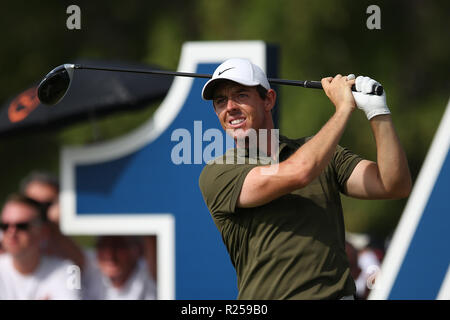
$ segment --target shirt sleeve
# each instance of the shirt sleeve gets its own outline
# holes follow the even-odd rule
[[[333,164],[336,171],[336,177],[339,187],[340,192],[347,194],[346,183],[353,171],[356,166],[363,158],[348,149],[338,145],[334,154],[333,160]]]
[[[245,179],[250,170],[258,165],[244,164],[218,164],[212,163],[205,166],[199,178],[199,186],[206,204],[212,215],[225,214],[230,214],[235,212],[236,208],[236,204]]]

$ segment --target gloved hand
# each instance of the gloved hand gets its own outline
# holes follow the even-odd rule
[[[376,84],[380,84],[376,81],[368,77],[358,76],[356,79],[355,85],[357,92],[352,91],[354,98],[358,108],[364,111],[369,121],[376,116],[386,114],[390,114],[390,111],[386,103],[386,98],[385,89],[381,96],[368,94],[367,93],[372,91],[372,86]],[[349,79],[355,78],[354,77],[353,73],[346,77]]]

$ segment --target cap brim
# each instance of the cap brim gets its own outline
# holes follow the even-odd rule
[[[230,78],[232,77],[227,78],[223,77],[224,78],[220,78],[210,79],[204,86],[202,92],[202,98],[205,100],[212,100],[213,98],[214,91],[218,84],[225,81],[231,81],[246,86],[256,86],[260,84],[256,82],[251,82],[236,78]]]

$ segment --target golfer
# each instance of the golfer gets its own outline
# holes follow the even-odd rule
[[[237,141],[247,141],[236,145],[244,153],[229,150],[236,161],[211,161],[204,168],[199,179],[199,185],[206,204],[222,237],[236,271],[239,292],[238,299],[351,299],[355,293],[355,285],[351,275],[345,248],[345,232],[340,193],[360,199],[397,199],[407,197],[410,193],[412,184],[406,157],[395,131],[387,105],[385,93],[381,96],[367,94],[377,82],[367,77],[341,76],[323,78],[321,82],[325,92],[335,107],[335,112],[320,130],[311,138],[291,139],[281,135],[274,155],[271,151],[273,147],[260,148],[274,144],[270,128],[274,129],[271,111],[276,101],[276,92],[270,88],[266,75],[259,67],[244,59],[230,59],[221,64],[203,88],[202,99],[212,100],[214,109],[224,130]],[[377,162],[366,160],[338,144],[352,113],[357,108],[363,110],[368,118],[377,145]],[[279,163],[271,164],[250,161],[251,153],[247,151],[253,146],[245,139],[253,130],[257,133],[267,128],[266,142],[259,145],[258,157],[276,158]],[[358,92],[352,93],[351,87],[354,83]],[[237,161],[239,157],[249,161]]]

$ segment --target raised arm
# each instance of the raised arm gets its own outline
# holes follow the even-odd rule
[[[389,110],[386,104],[386,99],[385,92],[382,97],[376,96],[365,95],[363,90],[369,90],[371,86],[375,81],[366,77],[358,77],[356,80],[356,89],[363,92],[355,94],[355,98],[358,108],[362,109],[365,113],[370,122],[371,128],[376,141],[377,155],[377,163],[365,160],[358,163],[347,182],[346,187],[348,196],[365,199],[393,199],[406,197],[410,194],[412,186],[411,177],[405,153],[401,145],[393,124]]]
[[[247,175],[245,179],[236,206],[246,208],[260,206],[265,204],[281,196],[289,193],[296,189],[304,187],[317,177],[328,164],[344,131],[347,122],[356,106],[351,90],[354,80],[348,80],[340,75],[338,75],[334,78],[330,77],[322,79],[322,84],[325,92],[336,107],[336,111],[328,121],[315,136],[296,151],[293,155],[283,162],[269,166],[261,166],[253,168]]]

